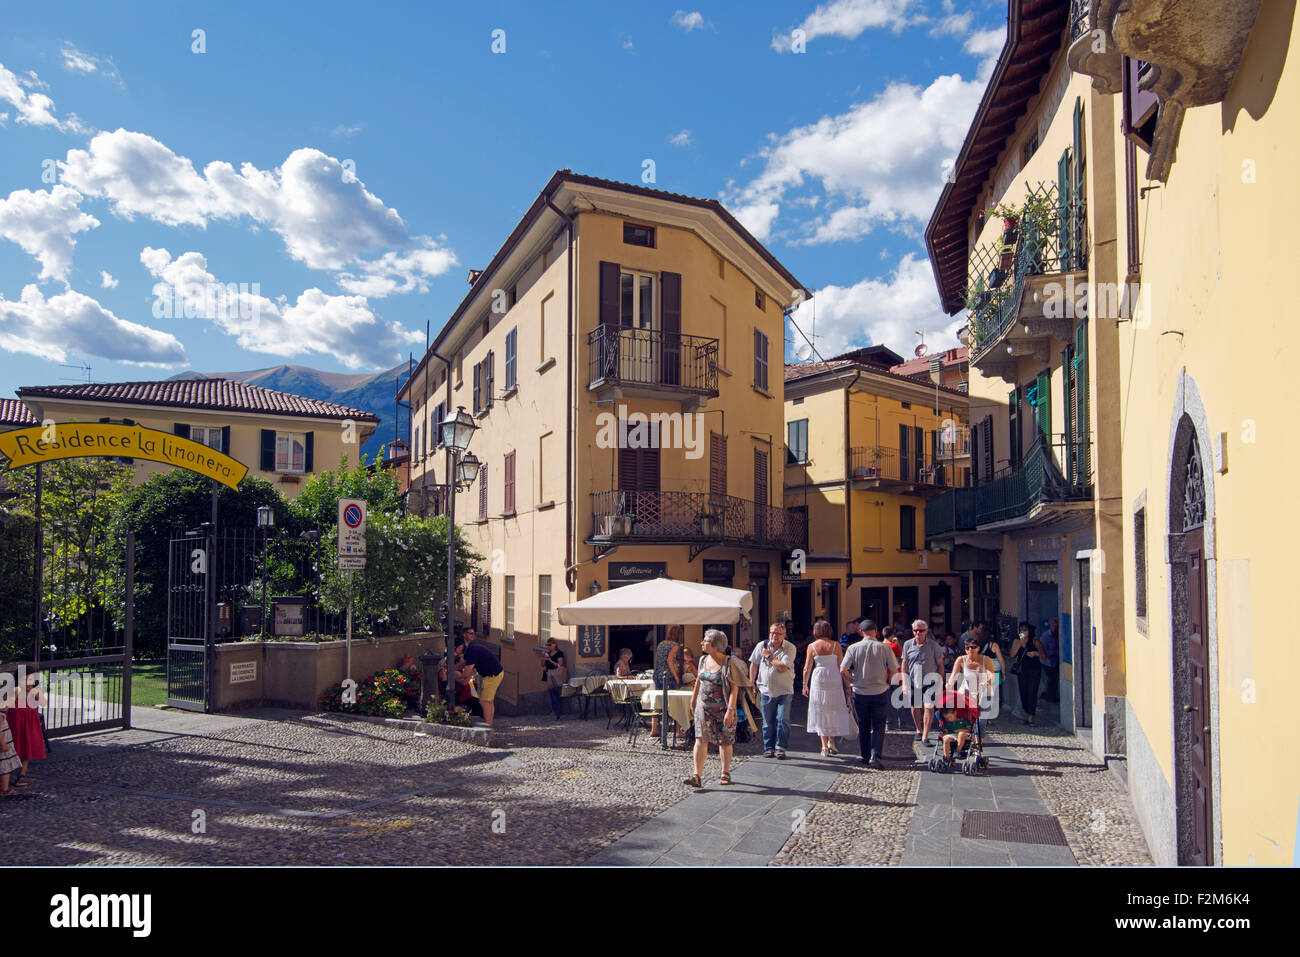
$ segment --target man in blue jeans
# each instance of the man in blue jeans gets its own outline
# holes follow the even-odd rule
[[[761,694],[760,702],[763,719],[763,738],[764,756],[785,759],[790,730],[789,717],[790,704],[793,698],[795,673],[794,662],[796,651],[794,645],[786,640],[786,632],[783,624],[775,623],[769,628],[769,638],[755,647],[750,659],[750,678]]]
[[[899,662],[892,649],[877,637],[878,632],[874,621],[864,620],[861,626],[862,639],[851,645],[843,658],[841,672],[848,677],[852,685],[854,706],[859,725],[861,762],[877,770],[883,769],[882,761],[892,676],[899,668]]]

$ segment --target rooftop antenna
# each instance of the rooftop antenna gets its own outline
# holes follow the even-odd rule
[[[83,361],[76,363],[68,363],[62,364],[63,368],[80,370],[77,376],[69,377],[60,377],[65,381],[83,381],[88,384],[91,382],[91,374],[92,366],[88,363]]]

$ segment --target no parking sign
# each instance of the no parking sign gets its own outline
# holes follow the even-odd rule
[[[340,499],[338,509],[338,556],[340,569],[356,569],[365,567],[365,551],[366,504],[364,500],[350,499]]]

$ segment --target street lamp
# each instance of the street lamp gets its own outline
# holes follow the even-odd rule
[[[267,546],[267,538],[269,530],[275,526],[274,511],[270,506],[262,506],[257,508],[257,527],[262,529],[263,546],[262,559],[262,598],[259,618],[260,624],[260,637],[265,639],[265,623],[267,615],[267,567],[268,563]]]
[[[455,703],[454,634],[455,534],[455,494],[458,486],[468,489],[477,476],[481,464],[474,455],[466,453],[474,433],[478,427],[473,417],[460,405],[455,413],[450,413],[439,425],[440,435],[449,455],[446,481],[448,488],[447,575],[445,632],[446,694],[447,707],[451,708]]]

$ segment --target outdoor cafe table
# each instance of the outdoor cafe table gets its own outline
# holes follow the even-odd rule
[[[605,685],[606,689],[610,691],[614,704],[624,704],[630,699],[642,694],[653,687],[653,679],[622,679],[610,678]]]
[[[693,691],[689,690],[673,690],[668,692],[668,708],[669,716],[681,726],[686,727],[693,725],[693,715],[690,708]],[[659,711],[662,706],[662,691],[656,690],[647,690],[642,695],[641,701],[643,710],[652,711]]]

